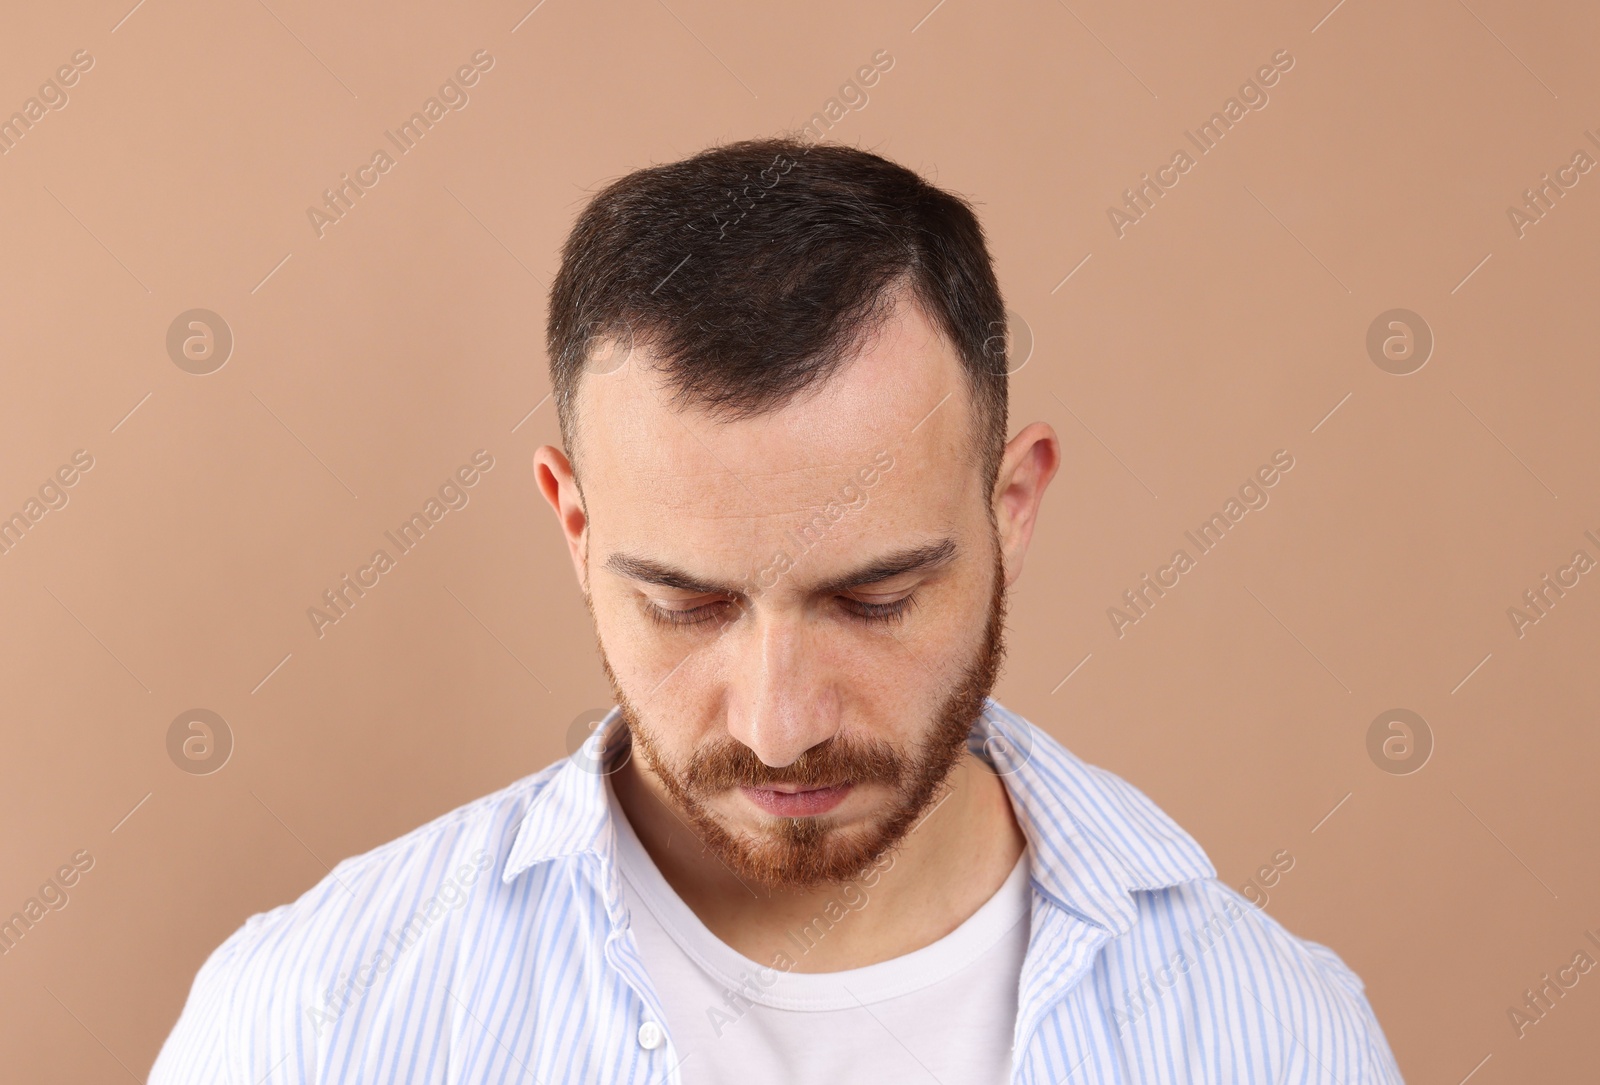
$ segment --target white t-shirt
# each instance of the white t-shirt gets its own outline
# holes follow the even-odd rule
[[[661,876],[611,793],[607,788],[617,835],[624,896],[643,962],[661,1000],[683,1080],[690,1085],[817,1083],[844,1085],[855,1082],[981,1085],[1008,1081],[1020,974],[1029,936],[1030,891],[1026,850],[999,890],[953,932],[929,945],[902,956],[860,968],[824,973],[790,971],[835,924],[848,924],[856,910],[871,906],[871,889],[842,887],[835,906],[777,940],[767,961],[750,960],[715,937]],[[641,1030],[640,1041],[654,1048],[664,1039],[648,1022]]]

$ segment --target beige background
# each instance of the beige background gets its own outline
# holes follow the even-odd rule
[[[1600,573],[1590,573],[1519,639],[1506,611],[1599,532],[1595,278],[1600,172],[1585,177],[1519,239],[1506,210],[1600,131],[1594,7],[1492,0],[1205,5],[1029,2],[758,5],[701,0],[391,5],[127,0],[75,10],[13,4],[0,47],[0,118],[23,105],[79,49],[95,58],[69,96],[0,158],[4,395],[0,397],[0,514],[16,511],[80,448],[95,464],[0,562],[5,757],[0,763],[0,918],[84,848],[95,865],[0,963],[0,1044],[8,1080],[141,1081],[206,954],[250,914],[292,899],[336,863],[563,756],[570,722],[606,700],[585,611],[529,462],[555,431],[541,344],[545,293],[565,231],[588,193],[629,169],[806,123],[878,49],[895,64],[827,137],[883,152],[979,202],[1009,304],[1032,330],[1036,350],[1012,383],[1015,425],[1042,417],[1061,433],[1066,456],[1015,603],[1001,698],[1090,759],[1133,780],[1192,832],[1235,886],[1282,848],[1296,858],[1267,907],[1296,933],[1332,945],[1359,974],[1411,1082],[1588,1079],[1600,1049],[1600,972],[1584,980],[1520,1040],[1506,1012],[1600,928],[1595,836]],[[1280,447],[1296,465],[1213,553],[1120,639],[1105,613]],[[320,639],[305,613],[480,448],[496,465],[429,538]],[[306,214],[478,49],[495,58],[470,97],[319,239]],[[1281,49],[1296,60],[1269,96],[1120,239],[1106,213]],[[1373,318],[1397,306],[1421,314],[1437,339],[1426,366],[1404,377],[1379,370],[1364,345]],[[168,325],[192,307],[219,313],[236,340],[227,364],[207,377],[183,372],[166,353]],[[1367,754],[1368,724],[1393,707],[1421,713],[1436,745],[1420,772],[1392,775]],[[220,714],[236,745],[220,771],[194,776],[167,754],[168,726],[194,707]]]

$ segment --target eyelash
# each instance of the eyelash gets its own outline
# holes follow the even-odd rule
[[[869,625],[897,623],[903,620],[915,601],[914,593],[893,602],[878,604],[870,603],[850,598],[844,612],[854,620]],[[730,605],[727,601],[706,604],[686,610],[669,610],[646,600],[644,609],[651,619],[662,626],[680,628],[704,624],[714,620],[714,616],[694,617],[701,612]]]
[[[858,599],[851,600],[852,606],[858,609],[847,608],[846,612],[858,621],[873,624],[897,623],[903,621],[907,613],[914,604],[916,595],[912,594],[890,603],[877,604],[867,603]]]
[[[693,617],[701,612],[728,605],[726,601],[707,604],[685,610],[673,610],[661,607],[654,603],[647,600],[643,604],[647,615],[658,624],[669,627],[685,627],[703,624],[713,619],[709,616],[703,617]]]

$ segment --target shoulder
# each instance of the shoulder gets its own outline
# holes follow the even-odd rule
[[[210,955],[196,976],[182,1014],[153,1067],[150,1083],[233,1082],[256,1068],[263,1051],[315,1051],[328,1034],[353,1021],[387,999],[385,973],[407,971],[452,949],[463,926],[502,905],[512,889],[498,878],[530,804],[565,762],[561,762],[447,813],[398,838],[341,862],[296,900],[252,916]],[[545,875],[539,870],[519,880],[520,892]]]
[[[247,958],[250,952],[332,926],[345,930],[357,929],[363,921],[388,919],[397,901],[454,896],[453,890],[496,881],[491,872],[500,870],[531,802],[561,767],[559,762],[491,794],[472,801],[370,851],[341,861],[319,882],[294,901],[250,918],[235,938],[243,935],[237,956]]]
[[[1132,1047],[1165,1046],[1181,1035],[1195,1039],[1200,1050],[1208,1047],[1229,1080],[1277,1079],[1275,1075],[1298,1068],[1317,1076],[1319,1066],[1346,1082],[1397,1083],[1402,1080],[1381,1028],[1365,996],[1363,982],[1331,948],[1293,935],[1278,920],[1214,877],[1134,894],[1140,917],[1132,929],[1106,944],[1101,971],[1112,1003],[1109,1008],[1120,1037]]]
[[[1102,940],[1091,982],[1077,988],[1084,1021],[1104,1021],[1128,1066],[1145,1065],[1153,1052],[1188,1060],[1192,1080],[1249,1081],[1322,1078],[1329,1067],[1343,1081],[1388,1083],[1402,1080],[1358,977],[1330,948],[1297,937],[1217,877],[1217,871],[1198,843],[1142,791],[1114,773],[1083,761],[1039,727],[991,700],[968,745],[1005,780],[1014,810],[1031,847],[1037,919],[1046,925],[1039,946],[1065,952],[1080,942],[1064,932],[1089,928]],[[1080,1043],[1095,1044],[1106,1037],[1086,1024]],[[1053,974],[1058,962],[1040,964],[1040,975]]]

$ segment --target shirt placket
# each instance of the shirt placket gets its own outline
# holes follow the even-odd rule
[[[628,1019],[620,1030],[625,1043],[633,1044],[635,1059],[623,1058],[621,1063],[642,1066],[644,1073],[635,1080],[648,1085],[681,1085],[680,1065],[683,1061],[667,1030],[664,1010],[639,953],[622,893],[621,878],[615,855],[615,842],[613,838],[588,855],[588,873],[604,906],[604,915],[594,917],[605,924],[604,957],[617,978],[631,993],[627,1008]]]
[[[605,958],[633,995],[628,1007],[629,1019],[623,1031],[625,1036],[641,1050],[646,1071],[644,1079],[650,1085],[681,1085],[681,1058],[667,1031],[663,1008],[646,972],[630,929],[626,925],[613,927],[605,942]]]

